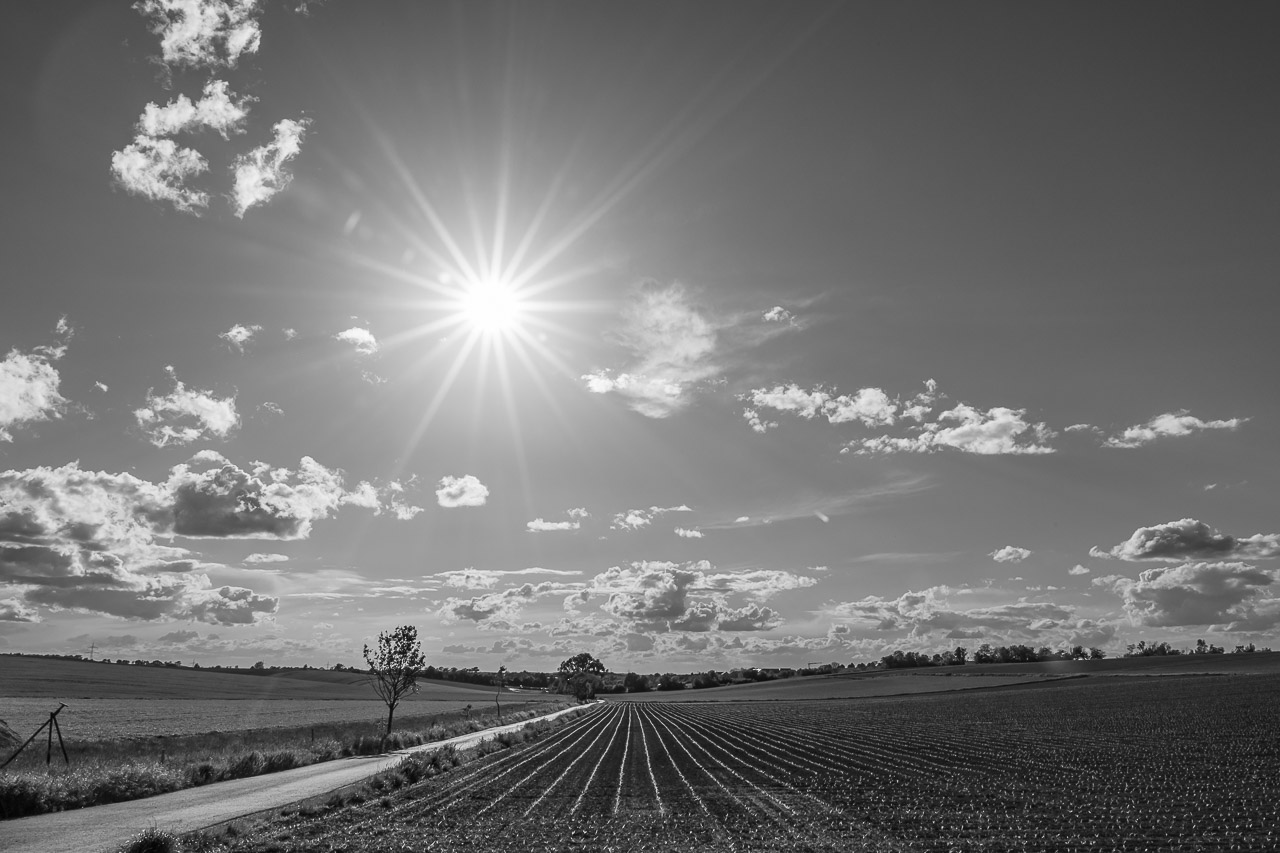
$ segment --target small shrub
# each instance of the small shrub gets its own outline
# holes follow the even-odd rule
[[[119,849],[119,853],[181,853],[176,836],[166,831],[160,830],[156,827],[152,826],[134,836]]]

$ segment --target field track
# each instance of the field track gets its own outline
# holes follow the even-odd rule
[[[450,743],[463,750],[502,731],[515,731],[527,723],[516,723],[384,755],[346,758],[281,772],[187,789],[146,799],[10,820],[0,820],[0,850],[4,853],[110,853],[144,827],[153,826],[175,832],[190,831],[268,809],[276,809],[359,782],[400,762],[409,753],[436,749]],[[549,714],[554,717],[577,709],[571,708]]]
[[[608,703],[539,742],[480,761],[376,802],[318,818],[290,818],[232,845],[234,851],[465,851],[656,850],[955,851],[1212,850],[1273,851],[1280,848],[1280,676],[1222,676],[1092,682],[1080,680],[1035,690],[963,693],[861,702],[730,703]]]

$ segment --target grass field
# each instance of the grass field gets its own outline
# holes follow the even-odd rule
[[[295,814],[215,845],[235,853],[335,853],[339,851],[718,851],[1086,851],[1280,850],[1280,675],[1073,679],[1029,689],[975,691],[847,701],[665,703],[610,702],[544,739],[349,808],[313,815]]]
[[[368,699],[371,694],[364,674],[350,671],[294,670],[277,673],[255,673],[245,670],[236,672],[109,664],[92,662],[0,655],[0,700],[11,698],[46,698],[69,702],[76,698],[121,699],[306,699],[315,700]],[[407,701],[476,701],[477,694],[493,693],[492,687],[450,682],[422,680],[420,692]]]

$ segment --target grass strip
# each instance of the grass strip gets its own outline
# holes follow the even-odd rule
[[[542,702],[504,709],[500,720],[495,712],[457,712],[405,719],[405,727],[383,738],[376,723],[333,724],[235,733],[213,733],[147,741],[111,741],[74,745],[72,767],[43,767],[43,754],[24,755],[0,774],[0,820],[138,799],[216,782],[265,774],[355,755],[369,755],[416,746],[535,717],[549,711],[547,703]]]

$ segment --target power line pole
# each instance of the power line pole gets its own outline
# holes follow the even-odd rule
[[[94,659],[94,653],[96,648],[96,644],[91,641],[91,646],[89,652],[90,656],[90,660],[93,661]]]

